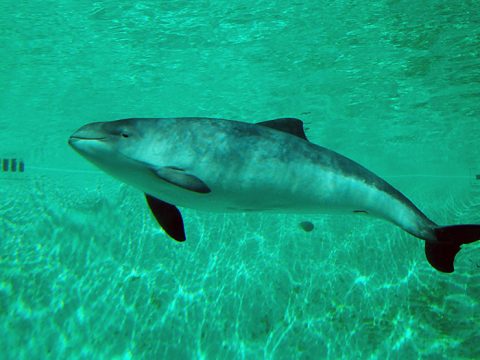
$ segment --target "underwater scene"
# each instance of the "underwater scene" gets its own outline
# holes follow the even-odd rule
[[[438,271],[425,259],[425,241],[382,219],[358,210],[343,213],[262,211],[211,211],[180,206],[187,241],[173,241],[156,221],[142,191],[107,174],[68,146],[69,137],[84,124],[130,118],[206,117],[236,120],[251,124],[279,118],[301,118],[308,141],[337,152],[365,166],[401,192],[430,219],[440,225],[480,224],[480,4],[475,1],[312,1],[184,1],[0,1],[0,299],[0,359],[480,359],[480,241],[462,245],[452,273]],[[171,187],[181,178],[195,191],[210,183],[197,174],[185,177],[179,165],[171,162],[168,174],[157,172]],[[245,174],[224,174],[216,167],[218,178],[230,179],[225,194],[244,185]],[[252,177],[276,170],[252,160]],[[218,147],[218,133],[202,133],[201,140]],[[292,149],[283,153],[292,165],[303,161]],[[267,186],[251,194],[261,202],[271,189]],[[286,176],[274,180],[287,187],[297,179]],[[362,194],[336,197],[340,203]],[[247,147],[232,162],[243,160]],[[382,207],[397,216],[396,209]]]

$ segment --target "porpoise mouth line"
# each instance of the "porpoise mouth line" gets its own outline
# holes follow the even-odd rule
[[[73,136],[72,137],[71,135],[70,140],[102,140],[106,139],[106,137],[92,138],[88,138]]]

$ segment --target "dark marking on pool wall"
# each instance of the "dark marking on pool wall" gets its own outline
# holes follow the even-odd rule
[[[6,172],[22,172],[22,174],[25,170],[25,165],[24,161],[16,158],[12,158],[10,159],[2,158],[4,159],[0,159],[1,167],[1,171]]]
[[[353,213],[359,213],[368,214],[368,212],[364,210],[354,210]]]
[[[302,229],[306,232],[310,232],[314,230],[314,224],[312,222],[308,221],[304,221],[299,224]]]
[[[480,180],[480,174],[477,174],[475,178],[477,179],[475,180]]]

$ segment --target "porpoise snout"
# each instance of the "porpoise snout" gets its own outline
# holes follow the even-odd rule
[[[91,123],[83,126],[73,133],[70,137],[68,141],[69,145],[73,146],[73,144],[79,141],[92,140],[104,140],[107,136],[103,128],[103,122],[94,122],[96,123]]]

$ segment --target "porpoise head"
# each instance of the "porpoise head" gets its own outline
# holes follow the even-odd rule
[[[107,122],[96,122],[85,125],[71,135],[68,142],[77,152],[102,170],[122,181],[133,186],[147,194],[154,195],[163,200],[170,199],[174,201],[181,200],[194,194],[205,194],[211,192],[210,188],[200,179],[188,171],[197,158],[195,146],[185,148],[184,143],[191,138],[188,131],[189,121],[179,121],[175,118],[168,119],[158,118],[135,118]]]
[[[100,168],[123,181],[131,183],[132,178],[138,178],[138,172],[144,172],[148,170],[146,165],[142,160],[141,149],[148,150],[146,133],[139,124],[139,119],[126,119],[107,122],[96,122],[88,124],[80,128],[70,136],[68,143],[81,155]]]

